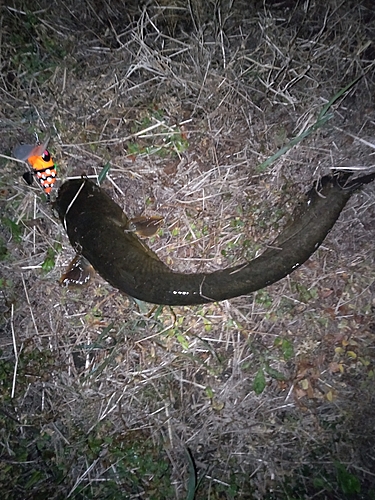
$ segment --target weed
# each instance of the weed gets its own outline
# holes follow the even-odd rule
[[[9,230],[13,239],[16,243],[20,243],[22,240],[22,228],[21,224],[15,222],[11,219],[8,217],[2,217],[1,219],[1,223]]]
[[[131,142],[127,144],[127,155],[134,158],[140,155],[157,155],[163,158],[170,156],[178,156],[189,148],[189,144],[184,132],[175,126],[169,127],[165,122],[165,111],[153,107],[149,107],[146,116],[139,122],[135,122],[131,129],[132,134],[141,138],[138,142]],[[160,132],[150,135],[146,134],[147,132],[155,123],[159,125]],[[142,131],[146,133],[142,136]]]

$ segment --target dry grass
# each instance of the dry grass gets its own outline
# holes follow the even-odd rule
[[[104,187],[130,216],[158,213],[166,218],[162,231],[151,241],[153,249],[173,268],[185,271],[214,270],[253,256],[275,236],[302,193],[318,177],[336,165],[359,168],[374,167],[375,9],[370,1],[258,2],[250,8],[250,2],[151,2],[143,6],[101,1],[51,3],[41,1],[8,3],[2,7],[0,22],[1,99],[0,120],[3,141],[1,162],[1,339],[0,482],[5,498],[143,498],[187,498],[189,470],[186,448],[192,452],[201,481],[195,498],[298,499],[375,498],[374,416],[373,219],[375,212],[373,185],[355,195],[322,247],[308,263],[285,280],[250,296],[198,307],[155,308],[132,302],[96,276],[87,289],[62,290],[56,282],[73,254],[65,234],[36,187],[31,188],[22,182],[23,166],[6,158],[16,144],[53,134],[50,146],[63,180],[80,174],[97,175],[108,161],[112,165]],[[315,122],[322,108],[341,89],[361,75],[361,81],[332,107],[333,119],[262,172],[256,167]],[[265,374],[264,391],[255,391]],[[55,265],[45,271],[47,255]]]

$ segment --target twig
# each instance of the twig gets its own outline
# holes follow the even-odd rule
[[[13,345],[15,357],[15,363],[13,377],[11,396],[12,400],[14,398],[16,382],[17,373],[18,369],[18,364],[19,358],[16,341],[14,326],[14,305],[12,302],[11,307],[11,326]]]
[[[31,316],[34,326],[37,336],[39,334],[36,322],[31,305],[24,278],[23,273],[21,276],[24,289],[27,302],[28,305],[30,310]]]

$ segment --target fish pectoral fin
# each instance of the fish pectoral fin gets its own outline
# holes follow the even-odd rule
[[[159,228],[163,220],[163,217],[155,215],[153,216],[140,216],[130,219],[128,226],[128,230],[134,232],[139,236],[148,237],[155,235]]]
[[[78,253],[71,262],[65,272],[61,277],[59,281],[60,285],[68,287],[77,286],[83,286],[89,283],[90,280],[94,273],[94,269],[87,259]]]
[[[135,233],[139,236],[146,237],[150,237],[154,235],[158,230],[163,220],[163,217],[155,215],[153,216],[138,216],[131,219],[128,219],[124,213],[121,218],[117,217],[109,217],[110,222],[119,227],[123,228],[125,232]]]

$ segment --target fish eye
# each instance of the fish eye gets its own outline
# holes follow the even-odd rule
[[[45,150],[41,156],[42,156],[42,158],[45,162],[49,162],[51,158],[50,153],[47,151],[49,150]]]

